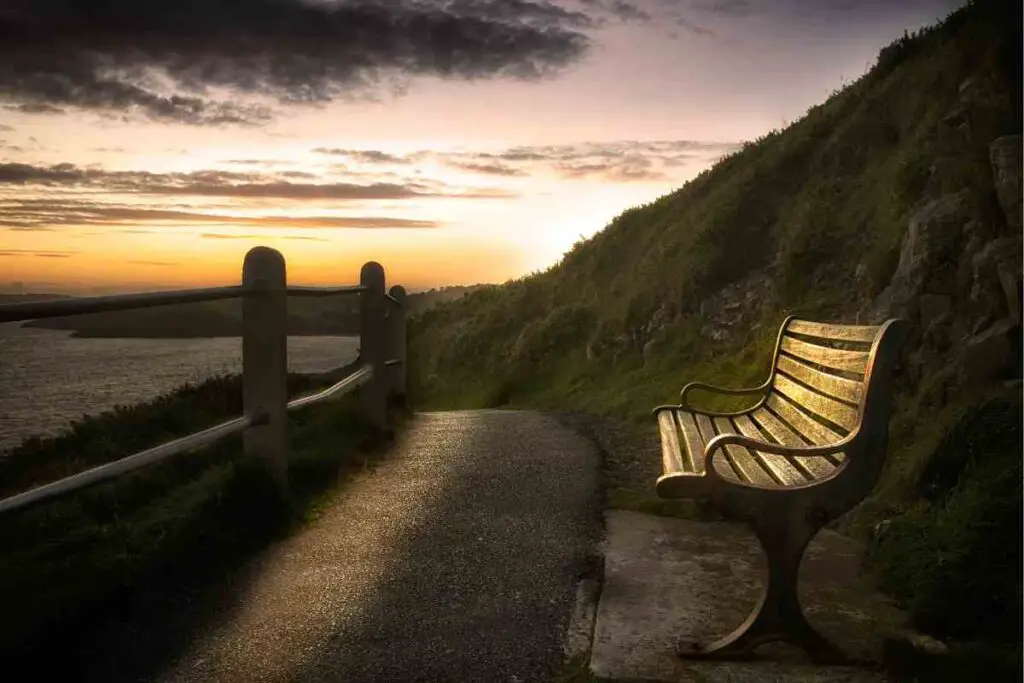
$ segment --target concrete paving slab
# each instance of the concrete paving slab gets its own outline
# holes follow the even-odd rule
[[[856,542],[827,530],[820,533],[809,547],[801,568],[799,589],[807,620],[863,665],[822,667],[812,664],[801,651],[781,643],[760,647],[758,660],[745,662],[700,662],[679,659],[674,653],[679,637],[710,641],[728,634],[742,622],[753,607],[760,592],[764,560],[754,534],[742,525],[724,522],[699,522],[614,510],[608,512],[604,583],[597,613],[590,665],[592,674],[600,680],[623,682],[655,681],[731,683],[781,681],[868,683],[888,680],[871,662],[879,662],[883,638],[906,633],[904,617],[890,602],[876,592],[859,576],[860,550]]]

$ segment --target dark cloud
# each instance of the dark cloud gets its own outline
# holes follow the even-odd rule
[[[202,233],[199,237],[209,239],[257,239],[263,236],[252,234],[232,234],[210,233]]]
[[[377,150],[351,150],[335,148],[327,148],[319,147],[312,150],[314,153],[336,156],[342,156],[360,162],[367,163],[390,164],[406,164],[414,162],[417,158],[416,156],[400,156]]]
[[[22,257],[29,256],[45,258],[68,258],[79,252],[69,251],[41,251],[22,249],[5,249],[0,251],[0,256],[5,256]]]
[[[713,37],[717,35],[714,30],[695,23],[683,17],[676,17],[675,21],[677,25],[687,30],[695,35],[702,36]]]
[[[731,143],[713,143],[685,140],[663,141],[622,141],[581,143],[568,145],[524,146],[513,147],[504,151],[472,154],[439,154],[448,164],[483,173],[492,165],[501,170],[519,171],[513,175],[527,174],[531,171],[549,171],[568,179],[588,179],[618,182],[662,181],[670,177],[664,170],[682,166],[698,161],[707,161],[735,149],[738,145]]]
[[[493,175],[507,177],[524,176],[529,174],[523,169],[500,163],[463,163],[452,161],[447,164],[454,168],[484,175]]]
[[[630,156],[604,162],[574,163],[559,164],[556,168],[565,178],[590,179],[595,179],[619,182],[654,181],[666,180],[668,176],[663,172],[654,169],[654,162],[648,158],[636,156]]]
[[[463,171],[489,176],[520,177],[547,170],[567,178],[603,179],[614,182],[664,180],[668,177],[663,169],[676,168],[701,160],[705,161],[735,149],[737,145],[729,143],[713,143],[685,140],[663,141],[623,141],[582,143],[569,145],[517,146],[498,152],[449,152],[422,150],[399,156],[377,150],[352,150],[317,147],[316,152],[355,159],[368,163],[409,165],[422,160],[433,160]],[[345,167],[341,166],[334,170],[345,172]]]
[[[704,11],[728,17],[746,16],[752,13],[753,9],[752,3],[748,0],[705,0],[694,4],[694,8]]]
[[[111,205],[85,200],[60,202],[42,199],[38,200],[6,201],[0,202],[0,226],[13,230],[50,230],[57,226],[93,226],[116,227],[144,224],[156,226],[177,225],[226,225],[265,228],[279,228],[283,227],[313,229],[348,228],[366,229],[383,228],[434,228],[440,225],[434,221],[388,217],[366,216],[247,216]],[[118,232],[148,234],[152,231],[120,228]],[[217,235],[227,238],[233,235]]]
[[[582,30],[594,22],[586,14],[570,11],[546,0],[504,0],[486,3],[467,0],[246,0],[6,0],[0,15],[0,97],[14,110],[29,113],[57,113],[71,108],[145,117],[156,121],[203,125],[264,123],[275,113],[265,104],[238,98],[239,93],[282,103],[321,103],[375,90],[398,79],[421,76],[461,79],[505,77],[531,79],[544,77],[582,57],[589,43]]]
[[[391,183],[379,182],[366,184],[350,183],[307,183],[284,180],[268,180],[267,176],[256,173],[243,173],[215,170],[186,173],[155,173],[140,171],[111,171],[95,168],[86,168],[65,163],[46,167],[20,163],[0,163],[0,185],[59,187],[88,187],[120,192],[156,195],[262,199],[319,200],[345,201],[354,200],[395,200],[436,197],[483,199],[488,198],[507,198],[516,195],[499,189],[460,189],[443,186],[438,183],[414,182]]]
[[[14,131],[14,127],[4,124],[0,124],[0,132],[10,132]]]
[[[626,0],[580,0],[581,4],[600,15],[606,15],[624,22],[638,21],[645,22],[653,20],[651,14],[634,3]]]
[[[19,113],[34,114],[64,114],[66,109],[41,102],[33,102],[31,103],[24,103],[5,106],[5,109]],[[3,88],[0,93],[6,97],[6,88]],[[4,54],[1,49],[0,54]]]
[[[199,237],[209,239],[266,239],[268,235],[244,234],[203,233]],[[311,236],[279,235],[270,235],[275,239],[308,241],[327,242],[331,242],[331,240],[323,238]]]

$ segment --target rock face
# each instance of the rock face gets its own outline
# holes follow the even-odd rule
[[[762,271],[755,271],[742,279],[732,283],[724,288],[716,295],[701,303],[700,314],[704,323],[701,329],[701,336],[716,342],[724,341],[737,330],[747,331],[759,319],[761,310],[774,296],[774,281],[769,273]]]
[[[898,266],[891,282],[883,291],[875,305],[882,318],[893,314],[918,317],[921,306],[920,295],[936,295],[950,298],[957,290],[958,249],[964,242],[964,227],[970,223],[973,215],[969,192],[964,191],[931,201],[918,208],[911,216],[902,242]]]
[[[1000,205],[1006,218],[1007,225],[1012,232],[1019,233],[1022,229],[1022,188],[1021,183],[1022,143],[1020,134],[997,138],[990,146],[990,157],[993,170],[993,179]]]
[[[932,198],[926,197],[909,218],[901,247],[899,262],[891,281],[876,300],[865,306],[857,317],[863,322],[878,322],[889,317],[903,317],[913,323],[915,332],[907,349],[909,380],[914,383],[926,372],[942,368],[948,381],[963,386],[1009,379],[1020,375],[1021,335],[1021,292],[1024,240],[1022,236],[1021,135],[999,137],[989,145],[992,179],[1000,211],[987,211],[976,190],[965,190]],[[963,112],[955,112],[942,123],[945,127],[964,126],[963,136],[971,132]],[[965,83],[960,95],[976,93],[979,83]],[[943,165],[939,164],[932,169],[937,173]]]

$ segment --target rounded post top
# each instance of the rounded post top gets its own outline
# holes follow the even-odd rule
[[[249,250],[244,258],[242,279],[244,283],[254,282],[258,280],[268,280],[284,282],[286,270],[285,260],[282,254],[275,249],[264,246],[258,246]]]
[[[388,292],[391,297],[400,303],[404,303],[406,299],[406,291],[404,287],[400,285],[395,285],[390,288]]]
[[[371,260],[363,265],[360,272],[360,282],[362,286],[367,286],[376,291],[383,293],[385,290],[385,274],[383,266],[379,263]]]

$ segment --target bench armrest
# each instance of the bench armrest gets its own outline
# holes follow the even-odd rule
[[[761,452],[778,454],[788,456],[817,456],[828,455],[841,452],[847,449],[857,436],[857,429],[836,443],[822,446],[792,447],[753,439],[741,434],[732,433],[715,436],[705,445],[704,454],[704,468],[707,476],[719,477],[712,464],[712,459],[717,451],[729,445],[736,445]]]
[[[717,393],[727,395],[751,395],[765,392],[771,386],[771,375],[767,380],[759,386],[755,387],[735,389],[719,387],[700,382],[692,382],[685,385],[680,394],[680,407],[691,412],[698,410],[689,404],[686,397],[688,393],[698,389],[713,393]]]

